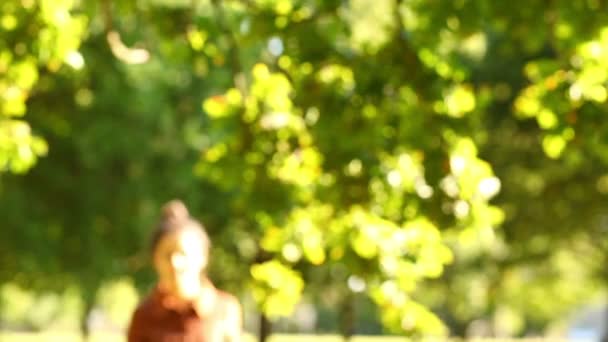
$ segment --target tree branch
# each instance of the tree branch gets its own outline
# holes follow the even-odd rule
[[[111,0],[101,0],[102,11],[107,41],[113,55],[118,59],[127,64],[142,64],[148,61],[150,57],[150,53],[146,49],[136,48],[131,48],[125,45],[122,40],[119,33],[113,27],[113,19],[111,7]]]
[[[229,42],[229,61],[233,76],[233,81],[235,86],[241,93],[244,99],[248,93],[248,88],[242,66],[239,57],[239,50],[238,43],[233,33],[228,26],[226,22],[226,17],[220,0],[212,0],[211,2],[217,15],[219,28],[228,38]]]

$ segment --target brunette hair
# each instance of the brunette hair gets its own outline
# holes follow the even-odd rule
[[[188,210],[184,203],[179,200],[171,200],[164,205],[161,210],[161,216],[156,229],[152,235],[151,244],[151,251],[153,255],[163,237],[181,230],[192,230],[200,233],[200,236],[207,254],[211,246],[210,239],[203,225],[198,221],[190,217]]]

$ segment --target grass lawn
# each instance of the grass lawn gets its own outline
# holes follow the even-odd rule
[[[73,333],[48,332],[39,334],[33,333],[0,333],[0,342],[81,342],[78,335]],[[338,335],[285,335],[277,334],[270,338],[269,342],[341,342],[342,340]],[[92,337],[92,342],[125,342],[126,340],[123,335],[109,334],[94,334]],[[352,342],[403,342],[405,338],[399,337],[364,337],[355,337]],[[256,338],[251,335],[246,335],[241,342],[257,342]]]
[[[79,335],[72,333],[47,332],[38,334],[34,333],[0,333],[0,342],[81,342]],[[338,335],[286,335],[278,334],[272,336],[269,342],[341,342],[342,340]],[[352,342],[402,342],[407,339],[400,337],[376,336],[357,336],[352,339]],[[550,339],[471,339],[466,342],[508,342],[512,341],[527,342],[568,341],[565,339],[558,339],[552,338]],[[126,342],[124,336],[118,334],[98,333],[92,336],[92,342]],[[246,335],[241,342],[256,342],[255,337],[251,335]],[[434,339],[433,342],[441,340]],[[456,339],[451,341],[458,342]]]

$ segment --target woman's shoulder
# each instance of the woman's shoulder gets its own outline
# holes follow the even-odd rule
[[[237,297],[228,292],[218,288],[213,283],[209,278],[204,278],[203,283],[202,298],[204,302],[206,298],[214,298],[210,301],[215,302],[215,306],[220,308],[224,308],[227,306],[236,306],[241,307]]]
[[[128,331],[128,341],[134,341],[139,340],[141,337],[146,335],[149,329],[151,324],[155,321],[154,317],[157,310],[156,304],[154,302],[151,294],[149,294],[138,304],[132,315]]]
[[[142,318],[147,317],[154,314],[161,309],[160,301],[156,290],[152,290],[152,291],[145,295],[140,301],[134,311],[133,316]]]
[[[132,317],[132,324],[136,324],[142,322],[148,321],[152,315],[152,313],[154,310],[151,304],[147,298],[145,299],[139,303],[133,312]]]
[[[216,289],[216,293],[219,300],[225,303],[236,304],[238,304],[238,300],[237,297],[230,293],[219,289]]]
[[[241,310],[241,306],[239,301],[236,296],[228,292],[221,290],[217,289],[216,292],[217,297],[217,301],[221,309],[224,313],[229,315],[240,314]]]
[[[217,296],[217,309],[219,309],[218,315],[227,341],[239,341],[242,330],[242,308],[240,303],[236,296],[224,291],[216,290]]]

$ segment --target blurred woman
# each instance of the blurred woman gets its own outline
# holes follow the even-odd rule
[[[191,218],[185,205],[181,201],[175,200],[168,203],[163,207],[161,220],[152,238],[152,253],[154,266],[158,275],[158,283],[154,289],[135,311],[128,332],[128,342],[239,342],[242,328],[242,312],[240,304],[234,296],[218,290],[213,285],[204,272],[209,261],[210,240],[202,224]]]

